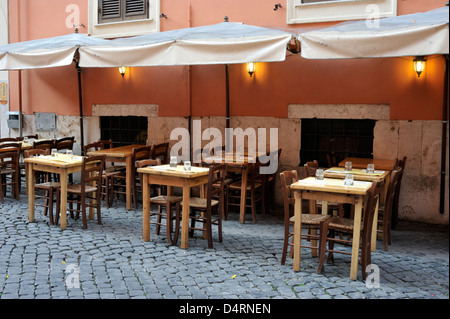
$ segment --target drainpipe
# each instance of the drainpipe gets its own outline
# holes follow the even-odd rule
[[[449,101],[448,97],[449,83],[449,54],[444,55],[445,60],[444,83],[443,111],[442,141],[441,162],[440,200],[440,214],[444,214],[445,208],[445,193],[446,185],[445,181],[446,177],[446,158],[447,136],[448,115]]]
[[[19,97],[19,137],[22,137],[23,135],[22,127],[23,123],[23,116],[22,95],[22,70],[18,70],[18,85],[19,93],[18,91]],[[17,29],[18,39],[17,43],[21,41],[21,30],[20,25],[21,27],[20,18],[20,1],[18,1],[17,4]],[[9,15],[9,2],[8,0],[8,17]],[[9,16],[8,18],[8,25],[9,23]],[[8,31],[8,35],[9,37],[9,33]]]
[[[192,138],[192,87],[191,80],[192,66],[188,65],[187,83],[188,87],[188,109],[189,113],[188,120],[189,142],[189,147],[190,153],[189,160],[192,161],[193,159]],[[188,28],[192,27],[191,26],[191,0],[189,0],[188,3]]]

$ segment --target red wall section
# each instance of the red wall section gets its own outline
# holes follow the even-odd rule
[[[443,91],[443,57],[429,57],[425,71],[419,79],[413,70],[412,57],[377,59],[329,60],[308,60],[289,53],[285,62],[267,63],[258,63],[255,75],[250,79],[243,64],[230,65],[230,101],[231,115],[286,117],[289,104],[301,104],[386,103],[391,105],[391,119],[410,120],[436,120],[441,118]],[[188,116],[190,107],[194,116],[225,116],[225,66],[221,65],[205,66],[187,66],[130,68],[123,79],[116,68],[98,69],[85,69],[82,73],[82,87],[85,115],[91,115],[93,104],[159,104],[159,116]],[[161,31],[223,22],[225,14],[231,21],[269,27],[290,28],[324,27],[331,24],[286,25],[286,1],[280,1],[283,7],[277,11],[272,10],[275,2],[256,0],[239,1],[235,0],[161,0],[161,13],[168,15],[167,19],[161,19]],[[77,74],[74,65],[65,67],[22,72],[22,107],[25,114],[36,112],[56,112],[61,115],[78,115]],[[66,5],[77,4],[80,9],[80,22],[88,25],[87,1],[77,0],[22,0],[19,7],[16,1],[10,1],[11,42],[56,36],[73,32],[73,28],[66,28]],[[406,14],[419,11],[427,11],[444,5],[448,0],[398,0],[398,14]],[[11,94],[11,110],[19,110],[17,72],[10,72]],[[86,32],[87,28],[80,27],[80,32]]]

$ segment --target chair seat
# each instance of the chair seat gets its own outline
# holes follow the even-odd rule
[[[62,185],[58,182],[46,182],[44,183],[40,183],[35,185],[35,188],[41,189],[56,188],[60,188],[61,186]]]
[[[207,203],[207,199],[203,198],[195,197],[191,197],[190,200],[190,207],[200,209],[206,209]],[[211,206],[215,206],[218,205],[219,201],[217,200],[213,200],[212,198],[211,202]]]
[[[7,168],[5,169],[0,169],[0,174],[8,174],[15,173],[15,170],[13,169]]]
[[[224,182],[225,187],[227,185],[231,185],[229,184],[233,183],[233,179],[229,178],[230,179],[225,179]],[[213,184],[213,187],[220,187],[220,184]]]
[[[229,185],[229,188],[233,190],[240,190],[241,188],[241,181],[237,181],[239,182],[234,182]],[[255,182],[254,187],[257,188],[261,187],[262,184],[259,182]],[[247,190],[251,190],[251,185],[247,184],[246,188]]]
[[[302,214],[302,224],[309,225],[319,225],[321,221],[324,221],[329,219],[330,217],[329,215],[313,214]],[[290,222],[293,223],[294,223],[295,219],[295,217],[293,216],[291,217],[290,218]]]
[[[158,196],[150,198],[150,201],[151,203],[163,205],[170,202],[171,204],[173,203],[180,202],[182,201],[182,197],[178,196],[169,196],[162,195]]]
[[[81,194],[81,185],[77,184],[73,185],[69,185],[67,188],[67,192],[72,193]],[[93,186],[86,186],[85,188],[85,192],[88,193],[95,192],[97,191],[97,187]]]
[[[331,227],[335,229],[346,230],[353,230],[354,221],[353,219],[338,217],[334,217],[330,219],[329,218],[328,224],[329,222],[329,227]],[[362,229],[362,223],[361,225],[361,231]]]

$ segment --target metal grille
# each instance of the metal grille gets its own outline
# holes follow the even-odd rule
[[[113,146],[115,147],[133,144],[146,144],[147,137],[148,119],[147,117],[128,116],[101,116],[100,121],[101,139],[104,140],[113,139]]]
[[[301,128],[301,144],[300,157],[301,161],[300,165],[304,165],[307,161],[318,160],[320,166],[324,167],[328,166],[326,155],[329,152],[334,152],[338,163],[347,157],[352,157],[373,158],[373,145],[375,120],[363,119],[365,120],[337,119],[302,119]]]

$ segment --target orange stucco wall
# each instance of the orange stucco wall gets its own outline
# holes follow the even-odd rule
[[[245,65],[230,65],[230,95],[231,115],[286,117],[289,104],[387,103],[391,105],[391,119],[408,120],[441,120],[442,112],[444,61],[442,57],[436,57],[428,61],[425,71],[419,79],[412,69],[412,58],[361,59],[355,60],[309,60],[290,54],[284,62],[258,64],[255,74],[251,79],[245,71]],[[130,68],[123,79],[116,68],[100,69],[86,69],[82,72],[84,111],[85,115],[91,115],[93,104],[159,104],[159,116],[189,116],[225,115],[225,67],[221,65],[209,66],[186,66]],[[286,25],[286,1],[279,1],[283,8],[274,12],[274,1],[260,0],[161,0],[161,12],[167,15],[168,19],[161,19],[161,31],[222,22],[225,15],[232,21],[268,27],[297,28],[327,26],[331,24]],[[36,112],[55,112],[60,115],[78,115],[77,73],[73,65],[60,68],[22,71],[22,108],[24,115]],[[75,4],[80,8],[80,23],[88,25],[88,0],[22,0],[10,2],[10,38],[12,42],[55,36],[74,32],[66,26],[66,5]],[[398,15],[429,10],[444,6],[447,0],[398,0]],[[19,110],[18,85],[17,71],[10,72],[11,95],[10,110]],[[87,27],[80,27],[80,33],[87,33]]]

